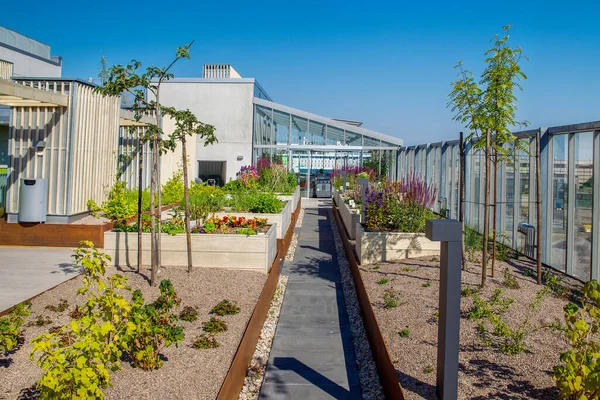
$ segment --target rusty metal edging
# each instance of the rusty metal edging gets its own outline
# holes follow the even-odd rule
[[[301,199],[294,213],[289,227],[283,239],[277,241],[278,252],[264,286],[251,317],[247,324],[242,338],[240,342],[228,372],[223,382],[217,397],[218,400],[226,400],[237,399],[242,388],[246,375],[247,369],[252,359],[264,323],[267,317],[271,302],[276,289],[280,272],[280,265],[285,256],[290,245],[294,229],[301,207]]]
[[[364,326],[366,331],[373,357],[377,367],[381,384],[387,400],[404,400],[405,398],[403,390],[398,380],[397,373],[391,359],[373,310],[371,302],[363,282],[353,249],[348,239],[345,229],[339,229],[341,222],[338,212],[337,207],[333,206],[333,213],[337,222],[338,230],[342,240],[354,282],[357,296],[361,311]]]

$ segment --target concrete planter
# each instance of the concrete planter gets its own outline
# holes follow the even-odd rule
[[[356,224],[356,231],[357,235],[356,242],[356,251],[361,265],[369,264],[386,261],[391,261],[424,256],[435,255],[440,255],[440,242],[433,242],[426,238],[424,233],[381,232],[366,232],[361,224]]]
[[[293,195],[278,195],[278,198],[283,201],[290,201],[292,204],[292,212],[294,212],[297,208],[298,204],[300,200],[300,187],[296,185],[296,188],[292,194]]]
[[[291,222],[292,212],[296,209],[292,209],[292,201],[287,201],[287,202],[282,211],[278,214],[272,214],[250,213],[229,211],[227,212],[220,212],[213,214],[217,217],[221,218],[228,215],[232,216],[250,218],[266,218],[269,225],[276,225],[276,235],[277,239],[283,239],[284,236]]]
[[[356,228],[360,221],[360,215],[350,209],[349,205],[344,202],[342,197],[338,193],[338,203],[336,203],[338,206],[340,216],[348,234],[349,240],[356,240]]]
[[[254,270],[269,273],[277,252],[276,226],[272,225],[264,235],[212,234],[192,234],[192,258],[194,267],[213,267],[220,268]],[[137,251],[138,245],[137,232],[128,232],[106,231],[104,235],[104,252],[112,257],[111,265],[127,266],[137,264]],[[168,266],[187,266],[187,255],[186,234],[172,235],[161,233],[162,250],[161,255],[162,264]],[[143,233],[143,248],[142,257],[144,265],[150,265],[150,233]]]

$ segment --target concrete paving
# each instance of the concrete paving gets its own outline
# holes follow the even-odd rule
[[[261,393],[259,399],[361,399],[361,394],[351,334],[342,291],[333,236],[325,208],[306,208],[294,261],[285,264],[282,273],[288,275],[289,279]]]
[[[75,269],[71,255],[74,249],[64,248],[34,247],[18,247],[0,246],[0,312],[57,285],[69,279],[78,274],[81,270]]]

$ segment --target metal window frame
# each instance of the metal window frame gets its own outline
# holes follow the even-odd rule
[[[600,218],[600,130],[595,130],[593,134],[593,186],[592,222],[592,254],[591,279],[599,280],[600,275],[600,228],[599,224]]]

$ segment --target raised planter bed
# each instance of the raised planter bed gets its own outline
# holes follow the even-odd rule
[[[271,225],[265,235],[207,234],[192,234],[192,258],[194,267],[213,267],[229,269],[240,269],[260,271],[265,273],[269,272],[277,252],[277,246],[276,225]],[[137,232],[118,232],[113,230],[104,233],[104,251],[112,257],[112,265],[124,266],[137,264],[138,239]],[[162,233],[161,238],[162,245],[161,260],[163,265],[172,266],[180,266],[187,265],[187,255],[186,234],[171,235]],[[142,255],[143,265],[150,265],[150,233],[143,233],[143,250]]]
[[[339,209],[340,216],[347,233],[348,233],[349,239],[354,240],[356,239],[356,234],[357,224],[359,224],[361,215],[357,213],[349,207],[349,205],[344,202],[340,194],[337,194],[338,202],[336,203]]]
[[[276,225],[276,239],[283,239],[290,225],[292,217],[292,213],[295,209],[292,208],[292,201],[287,201],[287,202],[283,209],[279,214],[252,213],[227,211],[215,213],[213,215],[220,218],[231,215],[231,216],[242,217],[249,219],[260,218],[267,219],[267,223],[271,225]]]
[[[361,224],[356,224],[356,251],[361,265],[389,261],[425,256],[436,255],[440,255],[440,242],[433,242],[426,238],[424,233],[383,232],[367,232]]]
[[[278,195],[278,198],[283,201],[291,201],[292,205],[292,211],[296,210],[301,197],[300,194],[300,186],[297,186],[293,193],[290,195]]]

